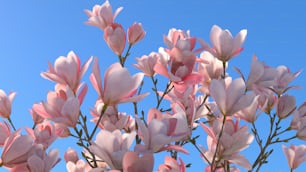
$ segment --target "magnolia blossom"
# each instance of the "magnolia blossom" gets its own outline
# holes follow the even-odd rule
[[[68,148],[64,154],[64,158],[66,162],[66,163],[70,161],[74,163],[76,163],[79,159],[79,158],[78,154],[76,150],[71,148]]]
[[[219,26],[215,25],[211,28],[210,37],[210,39],[213,46],[211,49],[208,45],[208,44],[203,41],[200,42],[205,49],[209,51],[222,62],[226,62],[230,60],[233,57],[237,55],[243,50],[242,46],[245,40],[247,34],[247,30],[244,29],[239,32],[234,38],[229,30],[222,30]]]
[[[202,147],[201,149],[206,158],[205,160],[209,160],[211,163],[213,158],[216,151],[217,151],[217,159],[222,159],[222,161],[226,160],[231,163],[239,165],[243,167],[249,171],[252,167],[249,161],[243,156],[239,152],[245,149],[250,145],[254,138],[254,136],[248,132],[248,127],[246,126],[239,127],[239,121],[234,122],[231,118],[228,118],[225,123],[222,135],[220,139],[220,144],[217,150],[218,136],[221,130],[222,123],[221,120],[214,120],[212,127],[208,127],[207,125],[201,124],[202,127],[207,134],[208,134],[207,139],[208,150]],[[223,162],[218,162],[221,163]]]
[[[102,83],[100,71],[97,58],[95,57],[93,67],[93,72],[90,77],[90,80],[94,87],[105,104],[109,105],[113,105],[126,102],[137,102],[143,98],[148,94],[142,94],[137,96],[133,96],[136,92],[138,87],[141,83],[144,75],[143,73],[138,73],[133,76],[131,76],[127,68],[122,67],[118,62],[110,66],[105,73],[104,80],[104,87],[102,87]]]
[[[53,124],[49,121],[44,121],[44,122],[37,125],[34,130],[30,129],[31,128],[26,128],[26,129],[30,136],[32,136],[36,144],[42,144],[45,150],[46,149],[58,138],[56,137],[58,137],[56,133],[54,124]]]
[[[297,168],[300,164],[306,161],[306,146],[304,145],[300,145],[298,146],[292,145],[288,148],[284,145],[282,145],[282,147],[283,151],[286,156],[288,163],[289,166],[292,170]]]
[[[0,122],[0,146],[2,147],[4,145],[5,141],[11,134],[11,130],[9,124],[8,124],[5,122]]]
[[[108,46],[111,48],[114,53],[120,56],[124,50],[126,43],[126,34],[122,26],[123,25],[121,25],[117,23],[113,23],[105,28],[104,33],[104,38]]]
[[[140,58],[136,58],[137,64],[134,64],[135,67],[142,71],[145,75],[149,76],[153,76],[155,74],[154,67],[157,62],[159,59],[161,55],[160,54],[155,52],[151,52],[148,56],[146,55],[145,55]]]
[[[202,84],[201,91],[206,92],[204,93],[209,93],[208,89],[210,84],[213,79],[220,79],[223,74],[223,66],[222,61],[219,60],[215,57],[209,52],[207,51],[205,51],[200,54],[200,58],[208,62],[206,63],[199,63],[198,70],[198,71],[201,75],[203,78],[201,84]]]
[[[182,159],[180,157],[179,159],[180,165],[177,160],[173,159],[172,157],[166,156],[165,159],[165,163],[160,165],[158,169],[158,172],[184,172],[186,171],[186,167]]]
[[[151,172],[153,171],[154,163],[154,158],[152,153],[146,153],[141,156],[138,153],[129,151],[127,152],[126,152],[123,158],[123,171],[126,172],[135,172],[139,171],[144,172]]]
[[[34,108],[35,105],[35,103],[29,111],[31,115],[32,119],[34,123],[34,124],[38,124],[44,121],[44,118],[37,113]]]
[[[306,103],[303,103],[298,109],[293,112],[293,118],[290,125],[291,129],[297,130],[297,134],[296,135],[299,139],[306,140]]]
[[[134,23],[133,25],[128,28],[128,40],[129,44],[134,44],[138,42],[143,39],[146,33],[145,32],[143,29],[142,24],[140,23]]]
[[[257,89],[259,87],[269,88],[275,85],[276,84],[275,79],[277,75],[277,71],[276,69],[266,65],[263,63],[258,61],[258,59],[256,55],[254,55],[251,62],[250,71],[247,79],[246,81],[241,71],[237,68],[237,69],[239,73],[245,81],[247,90],[253,90],[256,85]]]
[[[233,81],[232,82],[230,78],[228,78],[224,81],[225,80],[212,80],[209,89],[211,97],[214,99],[220,110],[223,115],[231,115],[245,108],[250,105],[253,101],[256,95],[252,94],[245,94],[245,84],[242,78],[239,78]]]
[[[135,118],[139,128],[139,135],[144,143],[144,145],[139,145],[141,144],[136,145],[135,149],[140,152],[157,152],[165,150],[174,150],[186,153],[188,152],[180,146],[172,145],[170,143],[175,141],[179,141],[185,138],[189,134],[189,130],[185,113],[182,108],[177,105],[176,113],[172,115],[162,115],[160,111],[154,108],[150,109],[148,116],[148,122],[147,127],[139,118]]]
[[[44,118],[49,119],[57,123],[70,127],[75,127],[76,124],[79,116],[80,102],[79,98],[75,96],[71,89],[68,87],[66,87],[66,90],[59,89],[54,92],[49,92],[47,96],[47,102],[43,102],[39,104],[35,104],[33,107],[36,112]]]
[[[103,30],[109,25],[111,25],[116,17],[120,12],[123,8],[124,7],[120,7],[117,9],[113,15],[112,7],[108,0],[107,0],[101,5],[95,5],[92,10],[93,11],[87,10],[85,10],[85,12],[88,16],[89,18],[87,22],[86,23],[93,26],[96,26]]]
[[[92,60],[92,58],[90,58],[81,66],[80,58],[72,51],[70,51],[67,56],[68,57],[62,56],[58,57],[55,62],[53,67],[51,63],[49,63],[49,69],[47,72],[43,72],[42,71],[41,76],[45,78],[60,84],[67,85],[75,92],[76,92],[80,84],[80,81],[82,77],[88,68],[90,63]]]
[[[25,163],[27,160],[29,156],[29,153],[32,149],[33,143],[33,139],[31,136],[27,135],[20,135],[20,130],[18,130],[10,135],[6,140],[4,144],[2,154],[1,156],[2,164],[7,167],[11,168],[18,164]]]
[[[88,163],[84,162],[83,160],[79,160],[75,162],[71,161],[68,161],[66,164],[66,168],[68,172],[88,172],[92,169],[91,168]]]
[[[240,118],[246,121],[251,123],[255,122],[255,121],[257,118],[258,117],[257,112],[258,107],[259,103],[258,101],[259,95],[257,95],[253,100],[253,101],[250,105],[243,109],[237,112],[235,115]],[[250,94],[254,94],[253,92]]]
[[[296,108],[296,100],[294,96],[284,95],[282,96],[278,99],[276,113],[277,114],[279,118],[285,118],[291,114]]]
[[[284,93],[288,90],[292,88],[299,88],[296,86],[288,86],[290,82],[294,80],[301,72],[302,71],[294,72],[296,73],[291,73],[289,68],[285,66],[279,66],[275,69],[277,70],[277,75],[275,81],[276,79],[276,84],[273,88],[273,89],[278,95],[282,95]]]
[[[3,90],[0,89],[0,116],[4,118],[9,118],[11,114],[11,110],[12,102],[16,94],[16,92],[10,92],[8,96],[6,94]]]
[[[59,155],[59,151],[55,149],[54,150],[50,150],[48,154],[46,154],[41,148],[41,151],[36,151],[36,155],[35,153],[29,157],[27,161],[28,167],[31,172],[46,172],[51,171],[51,170],[60,160]]]
[[[122,162],[124,155],[129,149],[135,137],[136,133],[134,132],[121,134],[120,130],[116,130],[112,132],[110,132],[106,130],[102,130],[97,134],[96,139],[89,148],[91,152],[92,152],[98,157],[102,160],[106,162],[111,169],[116,169],[120,170],[123,169]]]

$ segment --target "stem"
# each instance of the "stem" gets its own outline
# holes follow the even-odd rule
[[[125,63],[125,62],[127,58],[130,54],[130,51],[133,45],[134,44],[129,44],[127,52],[126,52],[125,56],[121,56],[121,55],[118,56],[119,60],[120,63],[123,68]]]
[[[213,172],[215,171],[214,166],[215,160],[218,150],[219,146],[221,141],[220,142],[222,135],[226,120],[226,115],[224,115],[223,118],[221,129],[219,133],[218,139],[215,152],[212,160],[211,167],[211,171]]]
[[[224,78],[225,80],[226,70],[226,62],[223,61],[222,65],[223,63],[223,75],[221,76],[223,80]]]
[[[107,104],[104,104],[101,114],[96,124],[94,129],[91,134],[88,141],[91,141],[99,125],[106,110],[108,106]]]
[[[10,117],[7,118],[10,124],[14,130],[15,132],[16,130],[16,129]]]

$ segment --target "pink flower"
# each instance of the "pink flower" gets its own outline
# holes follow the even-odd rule
[[[187,123],[186,115],[182,108],[177,106],[175,106],[176,109],[176,113],[172,115],[166,114],[162,115],[160,111],[154,108],[150,109],[148,113],[148,122],[147,126],[137,118],[136,119],[139,129],[140,134],[139,134],[141,138],[145,145],[139,145],[141,144],[136,145],[135,150],[142,152],[157,152],[165,150],[174,150],[179,151],[184,153],[188,153],[184,148],[174,145],[169,144],[175,141],[179,141],[185,138],[189,133],[189,129]]]
[[[228,118],[225,123],[218,150],[217,151],[217,159],[221,158],[223,160],[227,160],[231,163],[240,165],[246,169],[250,170],[252,167],[249,161],[243,156],[239,152],[245,149],[253,142],[254,136],[248,132],[248,127],[246,126],[239,127],[239,121],[234,122],[232,119]],[[206,133],[208,134],[207,139],[208,150],[201,148],[203,153],[210,162],[212,162],[212,159],[216,150],[218,139],[218,135],[220,132],[222,124],[221,120],[214,120],[212,127],[208,127],[208,126],[201,123],[201,125]],[[221,163],[223,162],[218,162]]]
[[[91,168],[88,163],[87,163],[82,160],[78,160],[77,162],[68,161],[66,164],[66,168],[68,172],[88,172],[92,169]]]
[[[277,73],[276,69],[265,65],[264,63],[258,61],[257,57],[255,54],[252,59],[251,67],[250,68],[250,72],[247,81],[244,82],[246,82],[246,86],[247,90],[253,90],[256,85],[257,89],[258,87],[262,87],[267,88],[274,86],[276,83],[275,84],[275,79],[277,75]],[[243,77],[243,75],[239,69],[238,71],[239,73],[245,81],[244,75]]]
[[[114,14],[113,14],[112,10],[112,6],[110,4],[108,0],[107,0],[101,5],[95,5],[92,10],[93,11],[87,10],[85,10],[85,12],[88,16],[89,18],[87,22],[86,23],[93,26],[96,26],[103,30],[109,25],[113,24],[114,20],[123,8],[121,7],[117,9],[116,10]]]
[[[297,130],[297,135],[296,133],[297,138],[304,140],[306,140],[306,103],[303,103],[298,109],[293,112],[293,118],[290,125],[291,129]]]
[[[142,27],[141,23],[134,23],[133,25],[128,28],[128,40],[129,44],[135,44],[144,38],[145,34],[146,34]]]
[[[228,116],[233,114],[245,108],[250,105],[255,97],[255,95],[253,94],[245,94],[245,88],[246,90],[245,84],[242,78],[239,78],[233,81],[226,79],[225,81],[223,80],[212,80],[210,86],[210,94],[217,104],[222,114]],[[229,82],[230,83],[225,83],[225,82]]]
[[[210,84],[213,79],[220,79],[223,74],[223,66],[222,62],[215,57],[209,52],[207,51],[205,51],[200,54],[200,58],[208,62],[206,63],[199,63],[198,71],[203,78],[201,84],[202,84],[201,91],[206,92],[204,93],[209,93],[208,89]]]
[[[288,86],[290,82],[294,80],[301,72],[302,71],[294,72],[296,73],[291,73],[289,68],[285,66],[279,66],[275,69],[277,70],[277,75],[275,79],[276,81],[276,85],[274,85],[273,90],[279,95],[281,95],[290,89],[294,88],[298,88],[298,86]]]
[[[92,152],[99,158],[107,163],[111,169],[116,169],[120,170],[123,169],[122,162],[125,153],[128,152],[131,145],[132,144],[136,134],[135,132],[120,134],[122,133],[118,130],[111,132],[104,130],[102,130],[97,134],[96,139],[89,148],[91,152]]]
[[[185,164],[184,163],[181,158],[179,158],[180,164],[179,164],[177,160],[173,159],[172,157],[166,156],[165,159],[165,163],[159,166],[158,171],[159,172],[185,172],[186,170]]]
[[[127,151],[129,152],[126,152],[123,158],[123,171],[128,172],[135,172],[139,171],[144,172],[151,172],[153,171],[154,163],[154,158],[152,153],[146,153],[139,157],[139,154],[135,152]]]
[[[0,116],[4,118],[8,118],[10,117],[11,111],[12,102],[16,94],[16,92],[10,92],[8,96],[6,94],[3,90],[0,89]]]
[[[44,122],[37,125],[34,130],[30,129],[31,128],[26,128],[27,132],[32,136],[36,144],[42,144],[44,149],[47,149],[57,138],[58,137],[56,133],[54,125],[49,121],[44,121]]]
[[[278,116],[278,117],[282,119],[285,118],[291,114],[296,108],[296,100],[294,96],[284,95],[282,96],[278,99],[276,113]]]
[[[64,158],[66,162],[70,161],[74,163],[78,163],[77,162],[79,159],[79,155],[78,157],[77,151],[71,148],[68,148],[66,152],[64,154]]]
[[[253,100],[253,101],[250,105],[243,109],[237,112],[236,115],[237,116],[242,119],[246,121],[252,123],[256,121],[254,120],[256,120],[258,116],[257,114],[258,104],[259,104],[258,101],[259,96],[257,95]],[[253,94],[255,93],[250,93]]]
[[[104,38],[108,46],[111,48],[114,53],[120,56],[124,50],[126,43],[126,34],[122,26],[123,25],[121,25],[117,23],[113,23],[105,28],[104,33]]]
[[[74,128],[78,120],[79,115],[80,103],[79,99],[77,98],[69,87],[66,87],[66,90],[59,89],[55,92],[49,92],[47,96],[47,102],[42,102],[41,104],[37,104],[33,106],[34,110],[40,115],[44,118],[49,119],[57,123],[70,127]]]
[[[28,158],[28,154],[31,150],[33,145],[33,140],[31,136],[27,135],[20,135],[20,130],[19,130],[16,132],[11,134],[6,140],[4,144],[2,154],[1,156],[2,164],[7,167],[11,168],[18,164],[24,163],[26,162]]]
[[[5,122],[1,122],[0,125],[0,146],[3,146],[5,142],[6,139],[11,135],[10,126]]]
[[[149,56],[145,55],[140,58],[136,58],[137,64],[134,64],[134,66],[143,72],[144,72],[145,75],[149,76],[153,76],[155,74],[154,67],[157,62],[159,59],[161,55],[158,53],[153,52],[148,55]]]
[[[76,92],[80,84],[80,81],[82,77],[88,68],[90,63],[92,60],[92,58],[89,59],[81,66],[80,58],[72,51],[70,51],[67,56],[68,57],[61,56],[57,58],[55,62],[53,67],[51,63],[49,63],[49,71],[40,73],[42,74],[40,75],[45,78],[60,84],[67,85],[75,92]]]
[[[59,151],[54,149],[55,150],[50,150],[48,154],[41,150],[42,151],[36,151],[36,154],[31,155],[28,159],[27,161],[29,170],[32,172],[44,172],[51,171],[51,170],[60,160],[59,155]]]
[[[32,119],[34,123],[34,124],[38,124],[44,121],[44,118],[37,113],[34,109],[34,106],[38,106],[34,104],[32,107],[33,108],[29,110],[30,113],[32,117]]]
[[[110,105],[115,105],[120,103],[129,102],[137,102],[143,98],[148,94],[142,94],[137,96],[133,96],[136,92],[139,85],[140,85],[143,78],[143,73],[138,73],[133,76],[131,76],[127,68],[122,67],[118,62],[110,66],[107,70],[104,77],[104,89],[102,86],[102,82],[100,74],[97,57],[96,59],[95,57],[93,67],[93,72],[90,77],[90,80],[94,87],[105,104]]]
[[[203,47],[204,47],[209,51],[222,62],[226,62],[230,60],[233,57],[237,55],[244,49],[240,46],[242,46],[245,40],[247,34],[247,30],[244,29],[239,32],[234,38],[229,30],[222,30],[219,26],[215,25],[211,28],[210,37],[210,39],[213,46],[211,49],[205,42],[201,42]]]
[[[284,153],[286,156],[288,163],[289,166],[292,170],[297,168],[300,164],[306,161],[306,156],[305,158],[306,152],[306,146],[304,145],[300,145],[298,146],[292,145],[288,148],[284,145],[282,145],[282,150],[283,148]]]

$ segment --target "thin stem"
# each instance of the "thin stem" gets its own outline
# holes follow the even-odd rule
[[[222,65],[223,63],[223,75],[221,76],[223,80],[224,78],[225,80],[226,72],[226,62],[223,61]]]
[[[108,106],[107,104],[104,104],[102,111],[98,120],[93,131],[92,132],[89,138],[89,141],[91,141],[99,125],[106,110]]]
[[[226,115],[224,115],[223,118],[221,129],[219,133],[218,139],[215,152],[212,160],[211,167],[211,171],[215,171],[214,167],[215,159],[216,158],[220,143],[221,143],[221,139],[222,135],[226,120]]]
[[[125,56],[120,55],[118,56],[119,60],[120,63],[123,68],[125,63],[125,62],[127,58],[130,54],[130,51],[133,45],[134,44],[129,44],[128,49],[125,55]]]
[[[16,129],[10,117],[7,118],[10,124],[14,130],[15,132],[16,130]]]

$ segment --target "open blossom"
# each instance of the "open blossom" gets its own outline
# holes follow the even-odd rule
[[[90,63],[92,60],[92,58],[90,58],[81,66],[80,58],[72,51],[70,51],[67,56],[68,57],[62,56],[58,57],[55,62],[53,67],[51,63],[49,63],[49,69],[47,72],[43,72],[42,71],[41,76],[45,78],[60,84],[67,85],[75,92],[76,92],[80,84],[80,81],[82,77],[88,68]]]
[[[210,128],[207,125],[201,124],[202,127],[207,134],[208,134],[207,139],[208,150],[202,147],[201,149],[206,158],[205,160],[209,160],[209,162],[212,162],[212,158],[217,150],[216,158],[229,161],[231,163],[239,165],[246,169],[250,170],[252,167],[250,163],[243,155],[239,154],[239,152],[245,149],[253,142],[254,136],[248,132],[248,127],[244,126],[240,127],[239,124],[239,120],[234,122],[230,117],[225,121],[223,132],[221,138],[219,142],[220,144],[217,151],[218,136],[222,128],[222,124],[221,120],[214,120],[213,124]],[[221,163],[223,162],[218,162]]]
[[[10,92],[8,96],[6,94],[3,90],[0,89],[0,116],[4,118],[9,118],[11,114],[11,110],[12,102],[16,94],[15,92]]]
[[[154,158],[152,153],[144,153],[144,154],[140,156],[138,153],[130,151],[126,152],[123,158],[123,171],[126,172],[147,172],[151,172],[153,171],[154,163]]]
[[[129,149],[135,137],[136,133],[135,132],[120,134],[122,133],[118,130],[111,132],[104,130],[102,130],[97,134],[96,139],[89,148],[91,152],[92,152],[102,160],[106,162],[111,169],[119,169],[117,170],[123,169],[122,164],[123,157],[126,152],[130,150]]]
[[[168,49],[159,48],[159,53],[163,56],[159,60],[154,67],[155,72],[164,76],[170,79],[173,83],[176,88],[181,90],[181,92],[184,92],[187,86],[196,84],[200,82],[202,78],[201,75],[194,71],[195,64],[197,60],[196,55],[200,50],[194,50],[196,42],[196,37],[190,37],[189,33],[182,30],[170,29],[168,35],[169,36],[164,36],[164,43],[170,48]]]
[[[40,150],[36,150],[33,155],[29,156],[28,160],[27,161],[27,165],[30,171],[33,172],[49,172],[60,160],[59,155],[59,151],[55,149],[52,150],[51,149],[47,155],[46,152],[41,149]]]
[[[166,158],[165,156],[165,163],[160,165],[158,169],[158,172],[185,172],[186,170],[186,168],[185,164],[181,158],[179,158],[180,164],[179,164],[177,160],[176,160],[171,157],[167,156]]]
[[[35,104],[33,107],[36,112],[44,118],[49,119],[57,123],[59,123],[65,126],[71,127],[75,127],[76,124],[79,116],[80,102],[79,98],[75,96],[71,89],[67,86],[65,91],[60,88],[58,89],[54,92],[49,92],[47,96],[47,102],[43,102],[39,104]]]
[[[247,30],[244,29],[239,32],[233,39],[233,37],[230,31],[226,29],[226,30],[221,29],[219,26],[215,25],[211,28],[210,37],[210,39],[213,47],[211,49],[208,45],[208,44],[203,41],[201,41],[203,47],[204,47],[209,51],[222,62],[226,62],[230,60],[233,57],[237,55],[243,50],[242,46],[245,40],[247,34]]]
[[[209,89],[211,97],[212,97],[218,106],[220,110],[223,115],[231,115],[245,108],[250,105],[255,97],[255,94],[245,94],[245,84],[242,78],[238,78],[233,81],[232,82],[230,78],[228,78],[224,80],[212,80]]]
[[[257,95],[253,100],[251,104],[245,108],[237,112],[235,115],[240,118],[246,121],[252,123],[256,121],[254,120],[256,120],[258,116],[257,114],[258,104],[259,104],[258,101],[259,95]],[[255,93],[250,93],[253,94]]]
[[[93,11],[87,10],[85,10],[85,12],[88,16],[89,18],[87,22],[86,23],[93,26],[96,26],[103,30],[109,25],[111,25],[116,17],[120,12],[123,8],[124,7],[117,8],[115,12],[113,15],[112,7],[108,0],[107,0],[101,5],[95,5],[92,10]]]
[[[139,134],[141,138],[145,145],[139,145],[141,144],[136,145],[135,149],[140,152],[157,152],[165,150],[172,150],[180,151],[184,153],[188,152],[180,146],[172,145],[170,143],[175,141],[179,141],[185,138],[189,133],[189,128],[188,128],[186,116],[182,109],[183,108],[176,106],[176,113],[172,115],[166,114],[163,116],[159,110],[152,108],[148,113],[148,122],[147,127],[139,118],[135,118],[139,128]]]
[[[109,105],[113,105],[126,102],[137,102],[143,98],[148,94],[143,94],[135,96],[138,86],[140,85],[144,75],[143,73],[138,73],[133,76],[131,76],[127,68],[122,67],[118,62],[110,66],[105,73],[104,80],[104,87],[102,87],[102,83],[100,71],[97,58],[95,57],[93,67],[93,72],[90,77],[90,80],[94,87],[105,104]]]
[[[128,28],[128,40],[129,44],[134,44],[138,42],[143,39],[145,35],[145,31],[144,31],[141,23],[134,23],[133,25]]]
[[[289,166],[292,170],[297,168],[300,164],[306,161],[306,146],[304,145],[300,145],[298,146],[292,145],[288,148],[284,145],[282,145],[282,147],[283,151],[286,156],[288,163]]]
[[[115,54],[120,55],[121,55],[124,50],[126,43],[126,34],[122,26],[123,25],[121,25],[117,23],[113,23],[105,28],[104,33],[104,38],[107,44],[112,50]]]
[[[277,75],[277,71],[276,69],[266,65],[262,62],[259,62],[256,55],[254,55],[252,59],[252,61],[248,78],[246,81],[241,71],[239,69],[238,71],[239,73],[245,81],[247,90],[253,90],[255,86],[256,88],[260,87],[269,88],[275,85],[276,84],[275,79]]]
[[[154,67],[157,62],[159,59],[161,55],[160,54],[155,52],[151,52],[148,56],[146,55],[144,55],[140,58],[136,58],[137,64],[134,64],[135,67],[142,71],[145,75],[149,76],[153,76],[155,74]]]
[[[11,168],[16,165],[18,164],[25,163],[27,160],[29,155],[28,155],[32,148],[33,144],[33,139],[31,136],[27,135],[20,135],[20,130],[18,130],[10,135],[6,140],[4,144],[2,154],[1,156],[2,164],[7,167]]]
[[[30,129],[31,128],[26,128],[27,132],[33,137],[35,143],[38,144],[42,144],[44,148],[45,149],[46,149],[56,140],[58,136],[57,136],[54,124],[53,124],[49,121],[45,120],[45,121],[37,125],[34,130]]]
[[[201,91],[206,92],[204,93],[209,93],[208,89],[210,84],[213,79],[220,79],[223,74],[223,66],[222,62],[215,57],[209,52],[207,51],[205,51],[200,54],[200,58],[208,62],[206,63],[199,63],[198,70],[198,71],[201,75],[203,78],[201,84],[202,84]]]
[[[277,72],[276,79],[276,84],[273,88],[273,89],[278,95],[282,95],[284,93],[288,90],[294,88],[299,88],[296,86],[289,86],[289,83],[295,79],[301,72],[302,71],[294,72],[296,73],[291,73],[290,69],[288,67],[284,66],[279,66],[276,68]]]

